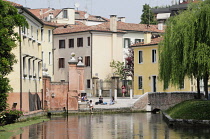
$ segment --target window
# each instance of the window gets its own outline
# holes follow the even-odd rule
[[[28,59],[28,74],[30,75],[31,66],[30,59]]]
[[[135,44],[141,42],[141,39],[135,39]]]
[[[74,48],[74,39],[69,39],[69,48]]]
[[[129,48],[130,46],[130,38],[125,38],[124,41],[124,48]]]
[[[32,63],[33,68],[33,72],[32,70],[33,74],[32,72],[33,77],[35,74],[35,61],[34,59]]]
[[[182,81],[181,82],[179,86],[180,89],[184,89],[184,80]]]
[[[38,77],[40,77],[40,73],[41,69],[42,65],[41,67],[41,62],[38,62]]]
[[[63,18],[68,18],[67,10],[63,10]]]
[[[156,61],[156,50],[152,50],[152,62],[155,63]]]
[[[59,40],[59,49],[65,48],[65,40]]]
[[[44,61],[45,63],[44,58],[44,52],[42,50],[42,67],[44,67]]]
[[[85,59],[85,64],[86,66],[90,66],[90,56],[86,56]]]
[[[41,32],[41,41],[43,41],[44,37],[43,39],[44,29],[42,27]]]
[[[65,68],[65,59],[63,58],[59,58],[59,68]]]
[[[143,51],[139,51],[139,64],[142,63],[143,63]]]
[[[83,47],[83,38],[77,38],[77,47]]]
[[[142,80],[142,76],[139,76],[138,79],[138,89],[142,89],[143,81]]]
[[[90,37],[87,37],[88,41],[88,46],[90,46]]]
[[[37,28],[37,41],[39,37],[39,30]]]
[[[87,88],[90,88],[90,79],[87,79]]]
[[[33,26],[31,26],[31,35],[33,38]]]
[[[26,27],[24,27],[26,26],[22,27],[22,33],[25,34],[26,34]]]
[[[51,64],[51,52],[49,52],[49,64]]]
[[[23,74],[26,74],[26,70],[25,72],[26,68],[26,64],[25,61],[26,63],[25,59],[27,58],[23,57]]]
[[[48,30],[48,42],[51,42],[51,30]],[[65,48],[65,47],[64,46],[64,48]]]

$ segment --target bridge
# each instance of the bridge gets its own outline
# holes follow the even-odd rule
[[[156,109],[158,109],[165,110],[177,104],[187,100],[191,100],[196,98],[197,96],[197,92],[147,92],[137,99],[133,105],[133,109],[135,110],[139,110],[152,111]],[[201,94],[202,96],[203,98],[203,94]]]

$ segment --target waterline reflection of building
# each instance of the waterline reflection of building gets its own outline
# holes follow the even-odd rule
[[[21,135],[13,136],[19,139],[20,137],[25,138],[48,139],[56,138],[69,139],[67,138],[76,139],[119,139],[117,138],[124,139],[130,138],[139,139],[149,139],[153,138],[160,139],[164,138],[167,139],[188,138],[205,137],[209,134],[210,130],[206,129],[197,128],[193,127],[173,129],[169,128],[162,118],[162,114],[140,113],[124,113],[122,114],[101,114],[93,115],[95,114],[89,115],[72,115],[67,118],[61,117],[52,117],[50,121],[38,124],[23,128],[23,132]]]

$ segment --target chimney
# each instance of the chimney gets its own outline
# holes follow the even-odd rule
[[[125,17],[118,17],[118,21],[125,22]]]
[[[163,21],[159,21],[158,24],[158,30],[163,30]]]
[[[110,15],[110,30],[114,32],[118,31],[117,30],[117,15]]]
[[[151,42],[151,32],[144,32],[144,44],[152,43]]]

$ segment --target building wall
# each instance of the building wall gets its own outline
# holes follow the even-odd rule
[[[136,47],[134,49],[134,95],[136,96],[141,95],[147,92],[153,92],[153,87],[152,83],[153,81],[152,76],[156,76],[157,81],[156,86],[156,92],[164,92],[183,91],[191,91],[191,87],[190,80],[186,78],[184,82],[184,87],[183,89],[179,89],[179,88],[173,86],[169,86],[169,88],[165,90],[163,90],[163,84],[162,82],[158,80],[158,73],[159,75],[158,66],[158,58],[159,60],[158,53],[158,46],[156,45],[150,45],[152,46]],[[156,58],[157,62],[156,63],[152,63],[152,50],[156,49]],[[143,63],[141,64],[138,63],[139,51],[142,51],[143,53]],[[142,82],[143,80],[142,89],[139,89],[138,86],[138,77],[141,76],[142,76]]]
[[[84,81],[85,89],[86,93],[91,94],[92,92],[92,78],[93,76],[97,76],[101,79],[105,79],[109,76],[111,77],[113,72],[111,68],[110,67],[110,63],[113,59],[117,61],[121,61],[122,63],[122,35],[120,34],[116,34],[101,32],[92,32],[92,36],[89,32],[85,32],[83,33],[77,33],[61,35],[54,35],[54,47],[55,49],[54,54],[55,58],[54,60],[55,72],[54,81],[59,82],[62,80],[68,81],[68,69],[67,65],[72,53],[73,52],[76,54],[75,58],[77,58],[81,56],[83,58],[83,62],[85,65],[85,56],[90,56],[90,59],[92,54],[92,60],[90,60],[90,65],[92,66],[86,66],[85,68]],[[65,68],[58,68],[59,58],[65,58]],[[77,38],[83,38],[83,47],[77,47]],[[59,40],[65,40],[65,48],[59,49]],[[74,48],[69,48],[69,39],[74,39]],[[87,88],[87,80],[90,80],[90,88]],[[88,37],[90,37],[91,44],[88,47]],[[92,67],[92,72],[91,70]]]
[[[43,68],[47,68],[48,71],[47,72],[49,76],[50,76],[52,81],[54,80],[53,67],[53,63],[54,65],[53,60],[54,60],[53,57],[54,50],[53,49],[53,31],[54,27],[44,25],[43,30],[43,40],[41,37],[42,51],[42,57],[43,61],[42,62],[42,66]]]
[[[88,43],[87,37],[91,37],[90,33],[86,32],[84,33],[80,33],[61,35],[54,35],[54,49],[55,47],[54,56],[54,68],[55,70],[54,81],[59,82],[62,80],[68,81],[68,62],[71,57],[71,53],[74,52],[75,54],[75,58],[82,57],[83,59],[83,64],[85,60],[85,56],[91,56],[91,47],[87,45]],[[59,58],[65,58],[65,68],[59,68]],[[85,67],[85,78],[91,78],[90,73],[90,67]],[[77,38],[83,38],[83,47],[77,47]],[[59,40],[65,40],[65,48],[63,48],[59,49]],[[69,39],[74,39],[74,48],[69,48]]]
[[[17,104],[16,108],[20,108],[20,97],[21,87],[22,89],[22,110],[27,111],[29,111],[30,102],[29,101],[29,93],[33,94],[36,93],[41,93],[42,85],[42,80],[38,77],[42,77],[41,66],[41,56],[42,46],[38,43],[41,39],[41,29],[42,25],[36,20],[32,17],[26,13],[24,11],[23,16],[25,16],[27,21],[29,25],[28,29],[25,28],[25,31],[20,30],[20,32],[19,32],[19,28],[15,28],[15,31],[19,33],[21,39],[21,45],[18,41],[17,43],[17,47],[11,51],[13,52],[16,57],[17,63],[13,65],[13,72],[12,72],[8,75],[9,81],[10,79],[10,84],[13,89],[13,91],[9,94],[8,101],[10,107],[12,107],[13,103],[17,103]],[[20,65],[22,65],[22,77],[20,73],[21,69]],[[22,60],[25,59],[25,62]],[[20,53],[20,49],[21,47],[21,51]],[[21,82],[22,80],[22,84],[21,86]]]
[[[75,10],[72,8],[66,8],[62,10],[57,17],[52,19],[53,22],[62,23],[71,24],[75,24]],[[63,18],[63,11],[66,10],[67,10],[67,18]]]
[[[125,39],[130,39],[130,44],[132,44],[130,45],[135,44],[135,39],[139,39],[143,40],[144,38],[144,32],[130,32],[128,30],[126,34],[124,34],[123,39],[123,46],[122,44],[123,50],[123,60],[125,63],[125,58],[127,57],[126,53],[127,55],[129,53],[128,48],[125,48]]]
[[[113,60],[118,61],[123,61],[122,50],[122,35],[118,34],[114,34],[114,35],[110,33],[103,34],[101,33],[94,33],[93,36],[93,47],[92,45],[93,53],[93,64],[92,62],[93,69],[92,74],[93,76],[98,75],[98,78],[104,80],[112,76],[113,72],[114,72],[110,66],[110,62]]]

